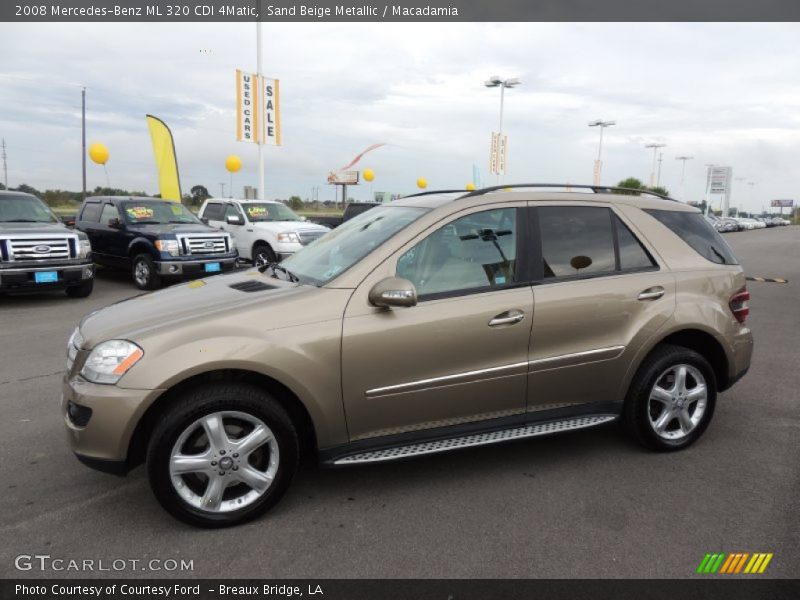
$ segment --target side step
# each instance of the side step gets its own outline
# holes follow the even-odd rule
[[[620,415],[603,414],[569,418],[481,433],[475,433],[462,436],[384,448],[343,456],[328,464],[338,465],[351,465],[386,461],[471,447],[539,436],[591,427],[616,420]]]

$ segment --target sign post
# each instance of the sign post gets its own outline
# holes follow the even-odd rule
[[[732,171],[732,167],[720,167],[716,166],[709,169],[709,182],[710,194],[724,194],[722,213],[722,217],[729,217],[729,212],[730,195],[731,189]]]

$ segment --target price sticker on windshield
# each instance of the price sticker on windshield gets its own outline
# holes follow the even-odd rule
[[[141,206],[137,207],[130,207],[126,208],[126,213],[133,219],[138,220],[152,218],[154,215],[154,211],[152,208]]]
[[[247,209],[248,215],[251,217],[263,217],[267,216],[267,211],[266,207],[262,206],[248,206]]]

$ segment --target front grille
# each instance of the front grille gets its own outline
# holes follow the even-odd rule
[[[229,237],[216,234],[187,234],[187,235],[177,235],[181,248],[181,253],[187,255],[197,255],[222,254],[230,252]]]
[[[298,231],[297,234],[299,238],[302,245],[307,245],[324,235],[327,231],[317,230],[306,230],[304,231]]]
[[[4,260],[13,261],[28,261],[62,259],[71,259],[77,257],[77,236],[71,236],[55,237],[51,236],[21,236],[0,239],[1,255]]]

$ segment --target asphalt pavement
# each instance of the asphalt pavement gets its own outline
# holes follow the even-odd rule
[[[0,298],[0,492],[0,577],[151,577],[356,578],[691,577],[707,552],[774,552],[765,577],[797,577],[800,564],[800,280],[800,227],[787,227],[726,235],[749,276],[787,277],[789,284],[750,282],[752,312],[748,322],[757,341],[751,371],[738,385],[720,396],[713,422],[701,440],[687,451],[663,455],[645,451],[624,436],[616,425],[544,438],[435,455],[406,462],[335,470],[303,466],[284,500],[263,519],[228,530],[199,530],[175,521],[156,504],[141,467],[123,479],[95,472],[78,463],[67,448],[58,403],[67,336],[83,314],[138,293],[123,274],[99,274],[93,296],[79,301],[58,293]],[[94,571],[15,569],[18,555],[49,555],[50,559],[93,560]],[[150,560],[193,560],[193,571],[147,571],[141,565]]]

